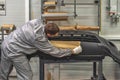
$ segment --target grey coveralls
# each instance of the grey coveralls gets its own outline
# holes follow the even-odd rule
[[[32,71],[28,60],[26,56],[26,54],[30,54],[34,53],[38,50],[45,52],[47,54],[49,54],[56,57],[61,57],[65,56],[70,55],[72,54],[72,50],[70,49],[60,49],[55,47],[50,44],[49,40],[48,40],[44,31],[44,26],[46,25],[43,25],[41,20],[39,19],[35,19],[33,20],[32,20],[28,22],[22,26],[18,28],[14,31],[10,33],[6,39],[2,42],[1,49],[1,65],[0,70],[1,68],[0,73],[0,80],[8,80],[8,76],[11,70],[13,64],[14,68],[15,67],[17,74],[17,79],[20,80],[32,80]]]

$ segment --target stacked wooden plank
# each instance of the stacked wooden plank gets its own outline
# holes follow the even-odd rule
[[[80,25],[77,25],[73,26],[59,26],[60,30],[100,30],[100,27],[98,26],[92,26]]]
[[[3,28],[5,32],[6,30],[6,33],[10,33],[12,31],[16,28],[14,24],[3,24],[1,27],[1,31]]]
[[[44,2],[44,10],[42,15],[45,19],[46,23],[48,22],[46,21],[64,21],[68,20],[68,13],[66,12],[59,12],[61,11],[57,12],[59,11],[55,12],[50,12],[49,9],[55,9],[57,4],[58,3],[54,1],[50,1],[48,2]]]

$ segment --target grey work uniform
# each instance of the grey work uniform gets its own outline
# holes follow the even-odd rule
[[[24,25],[18,28],[14,31],[10,33],[6,39],[2,42],[1,49],[1,67],[0,76],[0,80],[7,80],[8,78],[9,73],[12,66],[12,64],[15,68],[17,73],[18,80],[32,80],[32,73],[30,65],[26,56],[26,54],[30,54],[34,53],[38,50],[45,52],[47,54],[49,54],[56,57],[61,57],[65,56],[70,55],[72,54],[72,50],[70,49],[60,49],[55,47],[50,44],[49,40],[48,40],[44,31],[44,26],[46,26],[42,24],[40,19],[35,19],[33,20],[32,20],[28,22]]]

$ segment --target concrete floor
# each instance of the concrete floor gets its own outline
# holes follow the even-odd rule
[[[69,63],[53,64],[49,64],[45,65],[47,66],[47,71],[49,71],[50,72],[52,76],[51,80],[90,80],[90,79],[92,75],[92,63],[88,62],[84,62],[78,63],[79,62],[75,63]],[[111,58],[107,57],[104,60],[103,65],[103,69],[104,75],[107,80],[120,80],[120,65],[114,62]],[[32,58],[30,62],[32,67],[33,73],[34,73],[33,80],[39,80],[39,68],[38,70],[39,66],[38,67],[39,63],[37,58]],[[10,80],[17,80],[16,78],[16,74],[14,72],[16,71],[13,71],[10,77]],[[14,77],[13,75],[14,73]]]

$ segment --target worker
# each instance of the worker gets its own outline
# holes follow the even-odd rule
[[[8,77],[11,70],[13,66],[15,67],[17,74],[17,76],[18,80],[32,80],[32,76],[33,76],[31,68],[28,60],[26,55],[34,54],[37,50],[39,50],[47,54],[51,55],[55,57],[59,57],[68,56],[72,54],[78,54],[82,52],[82,47],[80,46],[76,47],[72,50],[73,49],[62,49],[54,47],[50,42],[49,43],[48,37],[52,37],[57,36],[59,31],[59,27],[54,23],[43,24],[42,20],[40,19],[36,19],[29,21],[23,25],[24,26],[19,27],[8,35],[2,43],[1,46],[1,58],[0,75],[0,80],[8,80]]]

